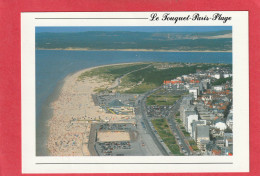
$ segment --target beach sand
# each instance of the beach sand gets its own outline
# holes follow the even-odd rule
[[[102,142],[106,142],[123,141],[130,141],[130,136],[129,132],[123,131],[99,131],[97,134],[97,141]]]
[[[92,99],[92,95],[95,89],[104,86],[110,87],[112,84],[104,81],[97,78],[88,78],[88,77],[83,80],[79,81],[78,78],[83,72],[88,71],[97,67],[93,67],[78,72],[68,76],[64,80],[64,84],[60,91],[57,99],[52,102],[50,106],[52,110],[52,116],[48,122],[49,132],[47,147],[49,151],[49,155],[54,156],[86,156],[90,155],[88,148],[88,143],[90,131],[91,123],[96,123],[99,121],[108,121],[111,123],[115,122],[116,123],[120,122],[125,119],[130,119],[131,121],[132,116],[127,115],[123,115],[109,114],[101,110],[99,106],[95,106],[95,105]]]

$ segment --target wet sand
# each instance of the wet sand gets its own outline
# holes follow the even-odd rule
[[[64,82],[64,79],[57,84],[57,85],[55,89],[52,93],[42,105],[41,110],[41,112],[38,124],[35,126],[37,126],[36,133],[36,156],[48,156],[49,154],[48,148],[46,146],[47,140],[48,142],[49,131],[48,122],[51,118],[53,113],[51,106],[50,106],[52,102],[56,101],[58,99],[60,91],[63,86]]]

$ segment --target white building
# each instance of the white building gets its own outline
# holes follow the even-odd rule
[[[230,113],[229,113],[227,117],[226,124],[232,131],[233,129],[233,113],[232,109]]]
[[[189,88],[189,93],[192,93],[194,98],[196,99],[194,100],[197,100],[198,94],[198,89],[196,88],[191,88],[190,90]]]
[[[214,85],[213,90],[218,91],[223,91],[224,90],[224,86],[215,86]]]
[[[187,80],[189,76],[187,75],[182,75],[182,78],[185,80]]]
[[[224,73],[223,76],[225,78],[232,77],[232,74],[226,73]]]
[[[212,96],[210,95],[206,95],[202,96],[202,98],[203,101],[208,101],[212,100]]]
[[[189,106],[184,108],[182,113],[180,114],[182,115],[181,118],[182,116],[183,125],[186,126],[187,117],[191,115],[196,115],[197,114],[195,110],[194,111],[194,106]]]
[[[200,86],[194,86],[193,88],[197,89],[198,96],[199,94],[200,96],[200,92],[203,88],[202,84],[198,85]]]
[[[204,91],[205,90],[209,88],[210,83],[210,79],[203,79],[201,82],[203,86]]]
[[[215,124],[215,128],[220,129],[218,130],[224,131],[227,127],[227,125],[223,122],[218,122]]]
[[[188,117],[187,115],[186,125],[186,129],[191,135],[192,131],[192,125],[191,125],[194,121],[198,121],[198,115],[189,115]]]
[[[221,78],[221,74],[217,73],[215,74],[214,74],[211,76],[217,79],[220,79]]]

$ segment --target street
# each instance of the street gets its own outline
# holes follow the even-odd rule
[[[191,155],[192,153],[192,152],[189,147],[185,141],[185,137],[182,135],[182,131],[181,133],[180,130],[177,126],[174,120],[173,119],[177,113],[179,109],[181,100],[180,98],[179,100],[175,102],[174,106],[170,114],[167,118],[168,122],[170,126],[171,131],[172,129],[173,134],[177,134],[175,136],[178,141],[180,141],[179,146],[183,146],[183,149],[189,154],[187,155]]]
[[[170,128],[176,139],[176,142],[179,144],[180,148],[184,153],[187,152],[187,155],[191,155],[192,153],[192,152],[189,147],[189,145],[185,142],[185,138],[182,133],[173,119],[179,110],[181,99],[180,99],[176,101],[173,107],[173,108],[167,117],[166,117],[169,124]],[[146,106],[145,99],[150,95],[161,88],[162,87],[159,87],[146,93],[142,96],[140,96],[140,109],[142,114],[143,120],[150,134],[154,141],[154,142],[164,155],[169,155],[165,148],[162,144],[158,139],[155,134],[150,124],[151,122],[148,117],[147,119],[146,112]]]

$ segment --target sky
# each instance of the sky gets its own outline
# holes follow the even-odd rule
[[[232,26],[141,26],[121,27],[106,27],[108,26],[100,27],[85,27],[81,26],[83,27],[36,27],[36,33],[47,32],[53,32],[57,33],[66,32],[76,32],[95,31],[122,31],[141,32],[204,32],[215,31],[228,30],[232,30]]]

